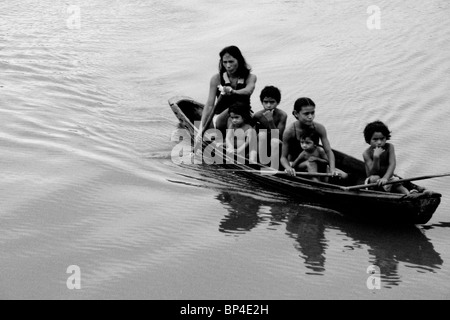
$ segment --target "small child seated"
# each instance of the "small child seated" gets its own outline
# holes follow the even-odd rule
[[[229,114],[228,127],[226,137],[226,154],[234,158],[235,153],[238,157],[238,162],[243,163],[244,158],[250,159],[250,163],[256,163],[257,159],[257,138],[255,129],[253,127],[253,121],[250,106],[240,102],[236,102],[229,107]]]
[[[399,180],[399,178],[393,174],[396,166],[396,159],[394,147],[392,144],[387,142],[391,137],[391,133],[386,125],[380,121],[375,121],[368,124],[367,125],[364,130],[364,135],[365,141],[371,146],[363,152],[363,157],[365,164],[367,177],[366,184],[373,183],[378,183],[378,185],[383,191],[398,193],[409,195],[410,191],[402,184],[386,184],[388,181]]]
[[[292,164],[291,167],[300,171],[306,171],[310,173],[327,172],[328,164],[329,163],[328,158],[323,148],[319,146],[319,136],[315,130],[306,130],[301,133],[300,139],[300,144],[302,151],[297,158]],[[321,181],[316,177],[312,177],[312,180],[317,181]]]

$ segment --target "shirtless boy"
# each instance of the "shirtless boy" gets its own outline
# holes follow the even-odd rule
[[[261,162],[261,156],[269,155],[267,148],[268,146],[268,140],[270,140],[270,148],[271,152],[279,151],[279,147],[282,143],[281,141],[286,126],[287,118],[287,113],[277,108],[281,100],[281,92],[277,87],[271,86],[267,86],[261,91],[260,100],[264,109],[255,113],[254,120],[258,123],[258,127],[260,131],[258,135],[258,140],[260,160]],[[273,159],[279,159],[279,152],[272,156]],[[278,135],[272,135],[273,130],[278,130]]]

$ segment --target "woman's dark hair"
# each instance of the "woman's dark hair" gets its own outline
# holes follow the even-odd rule
[[[228,110],[228,114],[233,113],[240,115],[241,115],[244,120],[244,122],[249,124],[253,126],[254,125],[253,120],[251,108],[252,107],[248,104],[239,101],[232,104],[231,104]]]
[[[297,99],[294,104],[294,111],[299,112],[301,111],[302,107],[307,106],[311,106],[315,107],[316,106],[314,102],[309,98],[305,97],[304,97]]]
[[[391,137],[391,133],[388,128],[383,122],[379,121],[375,121],[366,125],[366,126],[364,130],[364,136],[365,140],[369,145],[373,135],[375,132],[379,132],[383,134],[386,138],[388,141]]]
[[[281,100],[281,94],[280,90],[277,87],[273,86],[267,86],[263,88],[260,95],[260,99],[261,103],[264,99],[265,98],[272,98],[276,100],[279,104]]]
[[[219,63],[219,73],[222,74],[226,71],[223,65],[223,58],[226,53],[227,53],[233,57],[238,61],[238,65],[237,74],[243,78],[247,78],[251,71],[251,68],[247,63],[240,50],[237,46],[228,46],[221,50],[219,54],[220,58]]]
[[[306,139],[306,138],[310,138],[314,143],[316,146],[319,145],[320,138],[318,134],[314,128],[309,129],[303,130],[300,136],[300,141]]]

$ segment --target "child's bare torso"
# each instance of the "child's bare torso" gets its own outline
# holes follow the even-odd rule
[[[379,160],[380,167],[378,171],[376,172],[372,172],[373,175],[377,175],[381,177],[385,175],[389,165],[390,151],[389,153],[390,146],[387,142],[383,148],[384,152],[381,153]],[[371,160],[373,161],[374,157],[373,158],[374,151],[373,147],[368,149],[368,154]]]
[[[245,124],[240,127],[235,127],[233,126],[229,129],[234,130],[234,139],[235,143],[234,144],[234,148],[237,149],[244,145],[246,142],[246,137],[248,133],[248,129],[249,130],[254,128],[252,126],[248,124]]]

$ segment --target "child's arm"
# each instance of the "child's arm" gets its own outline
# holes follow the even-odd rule
[[[393,145],[389,143],[388,147],[389,149],[389,164],[385,174],[381,179],[383,181],[379,183],[385,184],[393,175],[396,167],[396,159],[394,147]]]
[[[252,141],[253,133],[255,132],[251,126],[249,124],[248,127],[245,132],[245,141],[236,151],[237,154],[244,153],[246,149],[250,144]]]
[[[278,109],[277,109],[270,111],[266,111],[262,113],[257,118],[263,121],[265,126],[269,129],[277,129],[279,132],[279,140],[281,140],[283,136],[285,130],[287,119],[287,115],[285,112]],[[278,114],[273,114],[276,112]]]
[[[391,145],[388,146],[389,150],[389,164],[384,176],[380,178],[381,163],[380,159],[382,153],[386,151],[380,147],[375,148],[373,151],[373,156],[371,156],[371,148],[368,148],[363,154],[365,164],[366,172],[367,177],[372,179],[376,177],[378,185],[381,186],[385,184],[393,174],[395,167],[395,153],[393,149],[391,149]]]
[[[225,140],[226,146],[226,151],[229,152],[234,151],[234,130],[232,130],[232,126],[228,126],[228,129],[231,129],[229,130],[227,130],[226,137],[226,142]]]
[[[369,177],[372,175],[373,160],[371,158],[369,152],[370,154],[370,148],[366,150],[365,150],[363,154],[363,159],[365,164],[366,176]]]
[[[318,156],[316,157],[310,157],[310,161],[314,161],[326,164],[329,164],[328,158],[324,150],[320,147],[317,148],[318,152]]]
[[[328,139],[326,130],[324,126],[320,124],[316,123],[316,130],[319,135],[321,139],[324,150],[328,158],[330,170],[331,173],[339,175],[340,174],[336,171],[335,164],[335,159],[334,154],[332,150],[331,145]]]
[[[248,147],[249,143],[249,139],[246,138],[244,143],[238,148],[236,149],[236,153],[239,154],[244,153],[246,148]]]
[[[380,176],[381,166],[381,155],[385,150],[380,147],[374,148],[372,157],[370,154],[371,152],[371,148],[367,149],[363,155],[365,164],[366,166],[366,174],[368,177],[373,176]],[[395,158],[395,153],[394,156]],[[394,167],[395,169],[395,164]]]
[[[267,111],[263,112],[262,116],[263,120],[264,121],[266,126],[270,129],[275,129],[277,128],[274,120],[274,110],[270,110],[272,111]]]
[[[277,129],[279,130],[279,139],[281,140],[283,136],[286,127],[287,119],[287,114],[284,112],[282,112],[280,118],[280,120],[277,125]],[[281,110],[278,111],[281,112]]]
[[[291,167],[295,169],[299,164],[306,160],[305,153],[306,152],[301,152],[300,154],[292,164]]]
[[[291,167],[289,162],[288,157],[290,153],[289,148],[291,144],[298,143],[295,137],[295,132],[292,125],[284,132],[283,137],[282,154],[280,160],[281,165],[285,168],[286,172],[290,175],[295,176],[295,171],[296,170]]]

